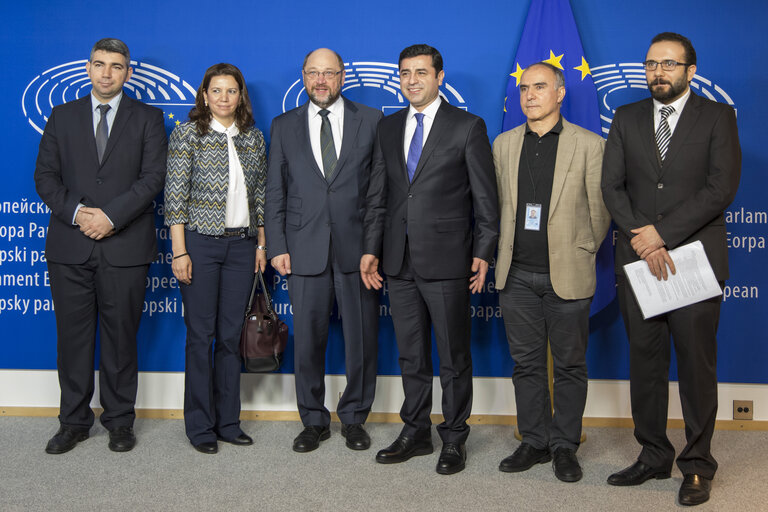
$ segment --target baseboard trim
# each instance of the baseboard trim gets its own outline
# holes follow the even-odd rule
[[[301,421],[297,411],[266,411],[244,410],[241,414],[241,419],[249,421]],[[54,407],[0,407],[0,416],[19,417],[54,417],[58,416],[59,409]],[[768,431],[768,421],[716,420],[715,430],[750,431]],[[583,427],[599,427],[634,428],[632,418],[616,418],[584,417],[583,422]],[[472,415],[467,422],[472,425],[517,425],[516,415]],[[183,419],[183,410],[177,409],[136,409],[137,418],[160,419]],[[371,412],[367,422],[378,423],[401,423],[399,413]],[[671,429],[684,429],[684,422],[680,419],[669,419],[666,426]],[[442,414],[431,414],[434,425],[442,421]],[[336,413],[331,413],[332,421],[340,422]],[[94,413],[98,416],[103,409],[94,408]]]

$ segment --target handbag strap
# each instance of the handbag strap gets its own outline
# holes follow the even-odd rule
[[[254,286],[256,285],[256,281],[258,281],[261,287],[265,297],[265,302],[267,310],[270,316],[274,318],[276,315],[273,309],[273,306],[271,296],[267,288],[262,272],[259,270],[255,273],[257,274],[254,280]]]
[[[257,270],[254,278],[251,292],[245,314],[248,316],[253,306],[253,302],[258,288],[261,287],[263,293],[265,297],[265,303],[268,314],[274,318],[278,317],[274,311],[271,296],[269,292],[262,273],[260,270]]]

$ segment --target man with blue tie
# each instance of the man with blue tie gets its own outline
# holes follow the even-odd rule
[[[387,276],[392,315],[398,347],[405,398],[401,411],[404,427],[394,443],[377,453],[378,463],[396,463],[433,452],[430,415],[432,402],[431,330],[435,335],[440,362],[440,379],[443,392],[442,404],[444,421],[436,428],[444,444],[436,468],[439,474],[454,474],[464,469],[466,458],[465,442],[469,433],[468,419],[472,401],[472,367],[470,347],[470,293],[482,291],[488,268],[496,247],[499,220],[493,159],[485,125],[482,119],[452,106],[438,94],[444,78],[442,56],[436,49],[424,44],[404,48],[399,57],[400,88],[411,105],[380,121],[374,151],[374,160],[366,208],[364,254],[360,264],[361,276],[368,288],[381,289],[383,279],[378,264]]]
[[[96,328],[100,334],[99,386],[102,412],[100,421],[109,431],[109,449],[119,452],[130,451],[137,441],[133,432],[138,372],[136,338],[142,311],[148,267],[157,254],[153,201],[164,185],[167,146],[162,111],[123,95],[122,87],[132,76],[128,46],[118,39],[101,39],[93,47],[85,68],[93,86],[90,95],[53,108],[42,137],[34,176],[37,192],[52,212],[46,242],[46,255],[56,316],[59,384],[61,388],[60,429],[47,445],[46,453],[59,454],[70,450],[87,438],[95,417],[89,405],[94,391],[94,360]]]

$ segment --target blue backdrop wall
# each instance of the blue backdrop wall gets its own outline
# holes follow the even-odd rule
[[[138,2],[109,5],[96,1],[4,3],[0,31],[0,62],[4,74],[0,86],[0,115],[5,122],[0,144],[3,157],[0,196],[0,369],[52,369],[56,367],[55,324],[43,253],[48,214],[36,194],[32,178],[40,135],[52,106],[88,94],[90,87],[83,67],[91,45],[101,37],[118,37],[130,45],[135,71],[126,93],[163,108],[168,131],[186,118],[205,68],[223,60],[238,65],[246,77],[258,127],[268,135],[271,118],[307,100],[299,81],[302,58],[310,50],[323,45],[338,50],[347,64],[346,96],[391,113],[406,104],[398,93],[396,70],[398,52],[410,43],[427,42],[443,52],[446,77],[442,92],[447,100],[485,118],[491,142],[500,131],[505,90],[530,2],[502,0],[368,3],[342,0],[320,4],[299,0],[291,2]],[[571,4],[591,71],[598,89],[603,127],[606,132],[615,107],[648,95],[639,66],[652,36],[667,29],[685,34],[693,41],[699,55],[695,91],[736,107],[743,154],[743,173],[739,194],[727,213],[731,264],[720,325],[718,376],[722,382],[768,383],[766,316],[760,293],[766,285],[766,156],[763,149],[768,110],[760,89],[767,83],[764,27],[768,21],[768,4],[755,0],[733,6],[714,0],[615,2],[572,0]],[[180,294],[170,269],[170,242],[162,221],[162,203],[156,205],[160,253],[151,268],[139,341],[141,371],[183,371],[184,331]],[[473,353],[476,376],[511,376],[512,362],[508,355],[492,275],[485,294],[473,298]],[[616,302],[592,317],[589,353],[590,378],[628,379],[628,347]],[[386,292],[382,295],[379,366],[380,374],[397,374],[397,354]],[[343,373],[343,346],[339,321],[334,321],[328,359],[329,373]],[[290,307],[284,281],[270,274],[277,308],[290,323]],[[293,372],[292,348],[289,344],[284,372]]]

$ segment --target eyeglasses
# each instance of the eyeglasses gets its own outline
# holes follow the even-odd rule
[[[312,80],[317,80],[322,75],[326,80],[330,80],[334,78],[342,72],[340,71],[327,71],[321,72],[313,70],[314,71],[303,71],[306,77]]]
[[[655,71],[658,65],[661,65],[662,70],[667,71],[674,71],[678,65],[685,66],[689,65],[686,63],[680,62],[673,60],[665,60],[661,61],[647,60],[643,64],[646,71]]]

